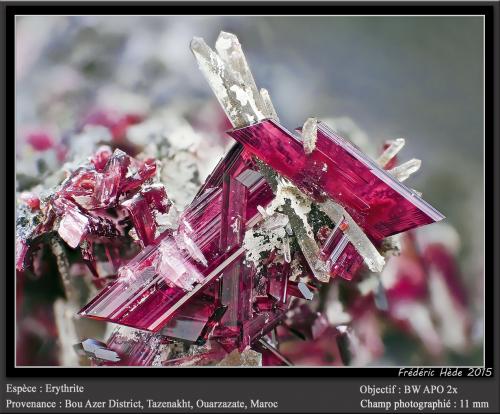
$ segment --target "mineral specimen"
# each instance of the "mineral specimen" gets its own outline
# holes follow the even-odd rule
[[[268,120],[249,126],[229,131],[228,134],[244,145],[247,150],[291,181],[303,192],[319,203],[331,199],[342,205],[369,237],[380,239],[426,224],[442,220],[443,216],[411,190],[385,171],[353,145],[330,130],[326,125],[319,123],[315,150],[310,154],[306,154],[300,137],[293,134],[275,121]]]
[[[281,126],[267,89],[258,89],[238,40],[233,34],[221,32],[213,52],[200,37],[192,40],[191,47],[196,59],[233,127],[227,134],[237,141],[215,168],[189,204],[179,216],[157,174],[158,164],[152,159],[135,159],[118,149],[102,147],[83,165],[71,171],[65,181],[43,200],[26,194],[22,199],[25,205],[22,223],[18,226],[17,267],[22,270],[28,265],[31,245],[44,233],[55,232],[72,249],[79,249],[83,260],[99,280],[102,276],[98,270],[98,247],[104,249],[107,263],[115,270],[110,282],[79,312],[81,316],[122,325],[112,333],[106,344],[90,340],[81,343],[82,350],[99,364],[184,366],[189,365],[290,365],[303,358],[294,351],[287,357],[280,348],[280,328],[311,341],[313,349],[333,345],[330,364],[342,365],[347,331],[333,328],[323,313],[312,311],[304,302],[314,300],[319,289],[335,277],[352,280],[365,263],[371,272],[382,272],[386,261],[382,248],[390,236],[443,219],[442,215],[412,190],[401,183],[420,167],[420,161],[415,159],[396,167],[396,155],[405,143],[401,138],[390,142],[376,162],[351,143],[314,118],[309,118],[299,132],[293,133]],[[112,117],[97,113],[90,116],[84,123],[109,125],[115,139],[123,140],[123,127],[140,119]],[[141,251],[127,256],[116,252],[121,240],[126,240]],[[45,148],[50,144],[42,137],[33,137],[33,145]],[[382,290],[377,297],[379,306],[387,308],[387,301]]]

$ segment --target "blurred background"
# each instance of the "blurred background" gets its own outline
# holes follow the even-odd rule
[[[383,349],[373,353],[364,363],[373,365],[416,364],[482,364],[484,251],[483,110],[483,22],[481,17],[311,17],[161,16],[156,17],[88,16],[25,16],[16,20],[16,147],[18,192],[44,184],[41,178],[71,160],[88,154],[94,144],[91,131],[72,139],[85,123],[104,126],[114,135],[124,134],[137,145],[147,148],[153,129],[170,121],[176,125],[186,120],[198,138],[204,155],[196,158],[196,180],[179,177],[179,171],[191,170],[185,158],[176,160],[171,171],[166,173],[165,183],[179,208],[185,206],[230,142],[223,132],[228,126],[188,47],[192,36],[204,37],[209,45],[213,45],[220,30],[236,33],[241,42],[258,86],[268,89],[282,123],[290,129],[301,125],[307,117],[314,116],[326,121],[349,137],[371,155],[376,156],[386,139],[404,137],[407,142],[400,159],[420,158],[423,162],[421,170],[407,182],[410,186],[423,193],[423,197],[447,216],[446,225],[428,228],[421,238],[438,240],[447,247],[457,269],[454,276],[466,296],[461,308],[468,322],[464,330],[467,344],[456,347],[445,342],[442,349],[432,348],[418,329],[404,335],[384,330]],[[60,288],[43,278],[26,282],[24,307],[18,315],[19,331],[28,330],[18,364],[29,365],[63,364],[57,334],[51,334],[49,317],[40,310],[61,295]],[[456,327],[441,316],[432,314],[429,319],[437,326],[433,340]],[[126,115],[135,114],[141,121],[125,132],[118,128],[128,128]],[[34,138],[37,134],[51,137],[47,148]],[[421,345],[411,345],[412,335],[421,338]]]

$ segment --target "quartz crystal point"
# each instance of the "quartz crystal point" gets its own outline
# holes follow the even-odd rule
[[[260,94],[263,100],[265,108],[265,112],[266,118],[270,119],[274,119],[275,121],[279,122],[279,119],[273,104],[270,97],[269,93],[266,88],[261,88],[260,90]]]
[[[374,272],[381,272],[386,261],[363,231],[349,215],[343,207],[329,200],[318,205],[337,225],[331,234],[324,246],[325,250],[329,250],[330,255],[328,259],[334,266],[341,254],[344,254],[344,250],[354,252],[354,247],[359,252],[370,270]],[[338,241],[335,243],[331,243],[336,237]]]
[[[302,129],[302,135],[304,150],[306,154],[312,153],[315,148],[316,144],[317,136],[317,118],[308,118],[305,122]]]
[[[217,52],[224,62],[230,69],[232,73],[240,82],[244,90],[248,93],[250,97],[255,103],[255,105],[264,115],[267,108],[262,96],[258,90],[252,74],[244,54],[242,50],[241,45],[237,37],[233,34],[221,31],[215,45]],[[235,85],[231,86],[231,90],[236,90]],[[243,106],[244,104],[238,96],[237,98]]]
[[[107,361],[115,363],[120,361],[119,355],[113,350],[108,348],[106,344],[96,340],[92,339],[86,339],[80,344],[76,346],[77,353],[80,350],[82,350],[89,356],[103,361]]]
[[[233,126],[240,127],[252,124],[266,118],[265,112],[269,112],[268,105],[264,106],[264,102],[260,94],[257,90],[238,41],[234,35],[222,33],[218,43],[218,49],[222,56],[214,51],[200,38],[192,38],[191,49],[198,63],[200,69],[205,76],[208,82]]]
[[[395,160],[396,156],[405,145],[405,140],[402,138],[398,138],[392,141],[391,141],[386,144],[383,152],[377,160],[378,165],[385,169],[391,169],[395,164]]]
[[[322,260],[318,260],[320,253],[320,249],[313,237],[307,232],[308,226],[304,226],[299,217],[291,208],[287,213],[292,218],[291,223],[291,227],[296,237],[301,250],[312,272],[317,279],[322,282],[328,282],[330,278],[328,268]]]
[[[417,159],[412,159],[404,163],[389,170],[388,172],[395,177],[398,181],[402,182],[409,178],[411,174],[416,173],[420,168],[421,164],[421,160]]]
[[[286,327],[296,332],[300,333],[300,336],[306,339],[310,339],[315,340],[321,336],[329,326],[328,320],[325,315],[319,312],[313,312],[309,306],[304,304],[290,310],[290,314],[285,324]]]
[[[299,188],[318,202],[322,202],[329,198],[342,205],[350,215],[369,237],[378,240],[426,224],[442,220],[444,216],[418,196],[415,192],[405,186],[381,168],[351,143],[337,135],[322,123],[318,124],[316,148],[311,154],[305,154],[302,140],[288,131],[273,120],[267,120],[254,125],[229,131],[229,135],[244,145],[246,149],[294,183]]]
[[[276,193],[276,197],[268,209],[273,211],[277,209],[281,209],[285,213],[289,220],[290,228],[295,236],[302,253],[314,276],[321,282],[328,282],[330,278],[327,266],[323,261],[319,260],[320,253],[320,249],[316,242],[310,225],[307,218],[311,206],[311,202],[308,197],[299,191],[286,180],[279,178]]]

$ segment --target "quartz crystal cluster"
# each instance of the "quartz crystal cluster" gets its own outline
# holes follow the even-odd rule
[[[186,208],[179,212],[168,195],[168,182],[161,183],[154,159],[136,159],[119,150],[101,147],[87,162],[70,170],[63,183],[41,198],[24,192],[22,222],[18,222],[17,269],[21,272],[31,265],[38,246],[49,238],[78,252],[94,276],[99,293],[78,312],[80,316],[119,325],[104,343],[89,338],[74,348],[97,365],[185,366],[200,365],[293,365],[296,360],[308,364],[298,347],[286,354],[281,341],[292,335],[312,344],[312,349],[328,350],[330,365],[346,365],[356,344],[346,324],[332,324],[323,312],[314,312],[305,303],[318,300],[323,287],[339,278],[352,281],[363,267],[374,274],[382,272],[392,252],[399,250],[395,235],[445,218],[403,182],[421,166],[418,159],[398,165],[397,154],[405,144],[403,138],[388,142],[376,161],[314,117],[306,120],[303,127],[291,132],[281,125],[267,90],[258,89],[236,36],[221,31],[214,52],[201,38],[194,38],[190,48],[233,128],[226,133],[236,141],[211,173]],[[383,290],[375,299],[381,308],[388,308]],[[119,122],[114,133],[122,135],[123,125]]]

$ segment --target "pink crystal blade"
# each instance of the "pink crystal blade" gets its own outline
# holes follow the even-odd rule
[[[156,332],[173,319],[179,310],[205,288],[245,255],[244,250],[240,245],[242,239],[240,234],[221,249],[222,222],[241,232],[252,226],[261,218],[257,211],[257,205],[266,205],[273,199],[273,193],[261,175],[255,172],[241,175],[248,166],[248,160],[242,157],[242,148],[238,144],[225,158],[220,164],[219,173],[209,177],[203,191],[198,194],[193,202],[182,215],[177,236],[171,232],[166,232],[140,254],[119,270],[119,278],[108,286],[80,311],[81,315]],[[245,201],[241,198],[246,192],[241,190],[232,193],[233,197],[223,197],[223,179],[219,174],[228,174],[237,186],[244,185],[249,199],[244,216],[242,212],[238,213],[245,222],[239,228],[234,226],[223,217],[223,212],[235,211],[236,205]],[[223,206],[231,200],[232,207]]]
[[[138,194],[131,199],[125,201],[122,205],[124,207],[128,210],[137,234],[145,247],[154,241],[155,235],[156,225],[147,200],[147,199]]]
[[[330,271],[332,276],[338,276],[348,280],[352,279],[363,263],[363,259],[345,234],[344,234],[342,229],[347,223],[345,219],[343,219],[333,229],[321,248],[321,257],[326,263]]]
[[[287,178],[317,201],[321,201],[328,197],[343,205],[349,213],[371,238],[379,239],[423,225],[442,220],[444,216],[422,199],[417,194],[390,175],[348,141],[337,135],[324,124],[319,123],[315,150],[310,154],[305,153],[301,139],[285,129],[273,120],[266,120],[248,127],[228,131],[229,135],[244,145],[246,149]]]

